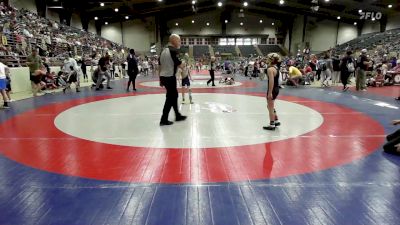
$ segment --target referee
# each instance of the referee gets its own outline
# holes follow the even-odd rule
[[[174,123],[168,120],[169,113],[172,107],[174,109],[176,117],[176,121],[184,121],[187,117],[180,114],[178,107],[178,94],[176,77],[175,75],[179,66],[180,68],[182,63],[178,57],[178,50],[181,45],[181,40],[179,35],[173,34],[169,37],[169,43],[167,47],[163,50],[160,56],[159,61],[160,66],[159,70],[160,86],[165,87],[166,91],[166,98],[161,119],[160,126],[168,125],[172,125]]]

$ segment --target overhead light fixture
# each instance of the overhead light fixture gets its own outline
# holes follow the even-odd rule
[[[225,20],[225,23],[228,23],[228,20]]]
[[[97,15],[96,17],[94,17],[95,20],[99,20],[98,19]]]
[[[128,21],[129,17],[130,16],[125,16],[125,20],[126,18]]]
[[[282,5],[285,3],[284,0],[280,0],[279,2],[281,6]]]
[[[117,8],[115,8],[115,12],[118,12],[120,10]]]
[[[339,16],[336,18],[339,20],[342,18]]]
[[[192,24],[196,23],[194,22],[196,21],[192,20]]]
[[[243,4],[244,7],[247,7],[248,6],[248,2],[245,1]]]
[[[391,8],[394,7],[390,4],[389,6],[388,4],[388,8]]]
[[[218,7],[222,7],[223,3],[222,5],[222,2],[218,2]]]
[[[100,3],[100,6],[103,7],[106,5],[104,3]]]
[[[357,24],[357,22],[354,22],[355,27]]]
[[[105,22],[105,25],[108,25],[108,22]]]
[[[260,20],[259,23],[263,23],[263,20]]]
[[[196,4],[196,1],[194,0],[192,2],[193,5]]]
[[[208,26],[211,24],[208,22],[205,24]]]

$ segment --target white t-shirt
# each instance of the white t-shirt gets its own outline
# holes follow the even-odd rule
[[[64,61],[63,71],[67,73],[70,73],[71,71],[70,67],[72,66],[76,72],[79,68],[75,59],[71,58],[69,58]]]
[[[0,79],[6,79],[6,70],[7,66],[4,64],[0,62]]]
[[[148,69],[149,67],[148,61],[144,61],[143,63],[143,67],[144,69]]]

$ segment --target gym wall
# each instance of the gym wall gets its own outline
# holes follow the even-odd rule
[[[222,35],[222,25],[220,19],[220,12],[216,11],[207,13],[197,14],[193,16],[185,17],[168,21],[167,25],[169,29],[170,33],[176,33],[182,35]],[[226,25],[226,35],[267,35],[270,37],[275,37],[275,28],[279,23],[279,21],[274,20],[262,15],[257,15],[246,13],[244,18],[239,18],[237,14],[233,13],[230,21]],[[206,22],[210,22],[210,26],[206,26]],[[259,23],[260,19],[264,20],[262,24]],[[244,24],[242,27],[239,22],[243,22]],[[276,26],[272,26],[272,22],[274,22]],[[193,25],[192,20],[196,21]],[[177,22],[179,25],[175,26]]]
[[[211,35],[221,35],[222,31],[222,28],[220,20],[220,13],[216,12],[211,12],[207,13],[197,14],[193,16],[185,17],[168,21],[167,24],[170,33],[175,33],[181,35],[200,35],[204,36]],[[206,24],[208,21],[210,24],[208,27]],[[175,26],[177,22],[180,26]],[[192,24],[192,20],[196,21]]]
[[[280,22],[276,20],[272,19],[269,18],[265,16],[259,15],[246,14],[246,16],[244,20],[236,16],[232,16],[232,21],[227,24],[227,34],[253,35],[268,35],[270,39],[271,38],[275,38],[276,37],[275,33],[275,27],[280,25]],[[241,22],[244,21],[244,25],[240,27],[240,22]],[[260,19],[264,21],[260,24]],[[274,23],[274,26],[271,24]]]
[[[122,33],[121,24],[119,23],[110,23],[112,24],[104,25],[102,27],[101,32],[101,36],[109,40],[113,41],[117,43],[122,44]]]
[[[92,33],[96,33],[96,29],[95,22],[96,21],[93,20],[89,21],[88,31]]]
[[[79,15],[76,13],[72,13],[70,25],[72,26],[70,27],[74,27],[78,29],[82,29],[82,24],[81,20],[80,15]]]
[[[54,21],[55,21],[59,22],[60,20],[58,12],[54,10],[50,9],[48,9],[47,12],[46,17],[51,20]]]
[[[292,40],[291,47],[291,53],[297,53],[300,45],[300,50],[303,50],[305,43],[309,41],[312,52],[319,52],[324,51],[339,44],[341,44],[351,40],[357,37],[357,27],[353,25],[345,23],[340,23],[338,31],[338,21],[330,20],[319,20],[313,17],[308,17],[307,20],[306,32],[305,34],[304,43],[302,42],[304,16],[297,16],[294,23],[293,28]]]
[[[303,16],[297,16],[294,21],[292,29],[292,39],[290,48],[290,52],[296,54],[298,49],[299,49],[298,46],[299,45],[301,44],[303,40],[302,39],[303,29],[304,21]],[[288,32],[287,32],[288,34],[290,33]],[[301,48],[300,50],[302,50]]]
[[[378,21],[366,21],[364,24],[363,28],[362,29],[362,34],[366,34],[376,32],[380,32],[380,22]]]
[[[338,31],[337,26],[337,21],[327,20],[322,20],[318,21],[316,18],[310,17],[308,19],[309,23],[307,24],[306,33],[306,42],[310,43],[311,50],[317,52],[324,51],[334,46],[335,48],[338,35],[337,36]]]
[[[26,9],[32,12],[37,13],[37,9],[36,5],[35,0],[9,0],[9,4],[12,6],[13,6],[18,9]]]
[[[357,27],[351,24],[344,23],[340,23],[339,28],[338,39],[337,44],[342,44],[351,40],[357,37],[358,33],[357,31]]]
[[[101,34],[104,38],[108,39],[117,43],[123,44],[130,48],[134,48],[138,52],[149,52],[151,43],[155,43],[156,41],[154,18],[146,18],[146,23],[141,20],[131,20],[122,22],[122,27],[120,23],[114,23],[102,26],[102,30]]]
[[[400,13],[396,13],[398,14],[390,15],[388,17],[388,22],[387,20],[386,30],[397,29],[395,28],[400,28]]]

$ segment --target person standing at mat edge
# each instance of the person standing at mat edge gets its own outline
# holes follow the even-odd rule
[[[342,58],[340,65],[341,73],[341,79],[343,86],[343,91],[347,91],[349,89],[348,84],[349,78],[352,72],[353,74],[355,70],[355,68],[354,61],[352,55],[353,54],[352,51],[347,51],[346,54],[346,56]]]
[[[367,56],[367,49],[362,49],[361,54],[358,59],[357,61],[357,65],[356,84],[356,91],[366,91],[366,72],[368,68],[368,67],[372,67],[372,62],[370,61],[369,60]]]
[[[11,100],[7,98],[6,90],[7,88],[7,82],[6,77],[7,79],[7,73],[9,73],[9,71],[8,67],[4,64],[0,62],[0,91],[3,99],[4,105],[3,103],[3,108],[10,108],[9,104],[9,100]]]
[[[134,49],[130,49],[130,53],[127,59],[128,67],[128,73],[129,79],[127,87],[127,91],[129,91],[130,85],[132,82],[133,90],[136,91],[135,82],[138,72],[139,72],[137,60],[136,58]]]
[[[30,54],[27,58],[27,64],[29,68],[30,74],[30,78],[33,96],[36,97],[38,92],[40,91],[40,80],[38,76],[35,76],[35,72],[40,68],[43,63],[41,57],[38,55],[37,50],[38,49],[34,48],[32,50],[31,56]]]
[[[99,71],[99,75],[96,82],[96,91],[98,91],[101,89],[100,87],[103,81],[103,77],[105,76],[107,80],[107,89],[112,89],[110,86],[110,81],[111,77],[109,73],[109,65],[110,57],[107,53],[105,56],[101,57],[98,63]]]
[[[268,84],[267,89],[268,87],[267,96],[267,106],[269,114],[270,124],[269,126],[263,127],[263,129],[268,130],[275,130],[280,124],[275,108],[275,100],[279,94],[279,70],[278,65],[281,60],[280,56],[276,53],[271,53],[267,55],[268,70],[267,68],[268,80]]]
[[[214,82],[215,78],[215,67],[216,69],[215,60],[216,60],[215,57],[211,57],[210,61],[210,65],[209,72],[211,77],[210,80],[207,81],[207,85],[208,87],[209,83],[212,83],[212,86],[215,86]]]
[[[173,34],[169,38],[169,44],[162,52],[159,59],[159,72],[160,86],[165,87],[166,91],[166,98],[160,123],[160,126],[168,125],[172,125],[174,123],[168,120],[169,113],[172,107],[174,109],[176,117],[176,121],[184,121],[187,117],[180,114],[178,107],[178,98],[177,81],[175,75],[179,66],[180,68],[182,63],[178,57],[178,50],[181,45],[181,40],[179,35]]]

